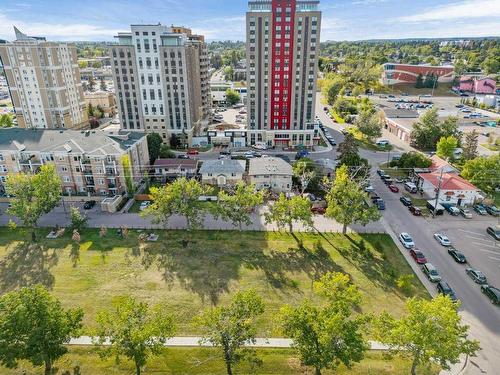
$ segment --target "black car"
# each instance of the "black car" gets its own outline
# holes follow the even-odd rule
[[[400,200],[403,204],[404,206],[408,207],[412,205],[412,200],[409,198],[405,196],[401,196],[400,199]]]
[[[500,229],[499,227],[495,228],[491,227],[488,227],[486,231],[491,236],[498,241],[500,241]]]
[[[470,268],[466,268],[466,272],[474,281],[475,282],[479,284],[486,284],[487,282],[486,276],[480,271],[475,269]]]
[[[486,285],[481,285],[481,290],[490,300],[493,304],[500,305],[500,289],[497,288],[489,285],[484,284]]]
[[[485,208],[488,214],[493,215],[491,216],[498,217],[500,215],[500,211],[496,206],[492,205],[493,206],[485,206]]]
[[[447,282],[442,281],[438,283],[437,286],[438,293],[448,296],[453,302],[457,301],[457,298],[455,293],[452,288],[451,288]]]
[[[385,176],[385,172],[382,170],[378,169],[376,172],[381,178],[384,174]]]
[[[92,200],[88,200],[90,201],[86,201],[83,206],[84,209],[89,210],[93,208],[96,204],[96,201]]]
[[[459,263],[463,264],[467,263],[466,257],[456,249],[452,247],[449,247],[448,250],[448,254],[450,254],[457,263]]]

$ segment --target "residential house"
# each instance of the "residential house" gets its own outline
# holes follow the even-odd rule
[[[459,81],[458,85],[454,87],[455,90],[463,92],[469,92],[477,94],[495,94],[496,90],[496,82],[494,79],[487,77],[465,76],[462,76]]]
[[[199,171],[201,177],[201,181],[204,183],[217,186],[233,185],[242,180],[246,169],[246,160],[237,160],[223,159],[221,160],[210,160],[204,161]]]
[[[191,178],[196,177],[198,168],[198,160],[192,159],[157,159],[154,164],[155,174],[156,179],[160,181],[164,182],[178,178],[182,177]]]
[[[292,166],[281,158],[267,157],[251,159],[250,158],[248,176],[249,182],[255,185],[258,190],[263,189],[270,189],[276,192],[287,192],[291,191],[292,185],[292,177],[293,175]]]

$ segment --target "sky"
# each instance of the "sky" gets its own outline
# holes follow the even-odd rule
[[[116,33],[130,30],[129,24],[150,23],[174,24],[192,28],[194,32],[205,35],[208,40],[245,40],[245,14],[247,6],[247,0],[77,0],[3,0],[0,9],[0,39],[14,40],[13,24],[28,35],[45,36],[48,40],[95,41],[112,41]],[[500,0],[321,0],[322,20],[321,40],[347,40],[455,37],[500,36]]]

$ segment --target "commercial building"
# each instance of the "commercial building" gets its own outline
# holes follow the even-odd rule
[[[110,47],[114,82],[122,129],[159,133],[166,142],[174,133],[189,142],[191,138],[199,129],[209,113],[210,96],[207,49],[203,36],[193,35],[189,29],[178,27],[169,27],[158,24],[154,25],[131,25],[131,32],[117,34],[118,44]]]
[[[88,124],[88,119],[77,61],[76,46],[60,42],[48,42],[44,38],[27,36],[14,27],[16,38],[14,42],[0,43],[0,60],[4,68],[12,101],[14,106],[18,125],[23,128],[60,129],[76,129],[84,127]]]
[[[144,133],[134,132],[121,132],[111,135],[98,131],[50,130],[11,128],[0,130],[0,194],[5,194],[5,183],[9,174],[22,172],[35,174],[42,165],[50,163],[54,164],[61,179],[64,194],[74,196],[101,196],[106,197],[118,195],[127,190],[124,167],[122,159],[126,154],[130,160],[130,168],[129,172],[136,184],[141,180],[149,162],[147,140]]]
[[[247,64],[248,114],[247,121],[250,145],[260,142],[265,142],[270,146],[311,146],[319,140],[318,129],[314,123],[315,111],[317,66],[319,56],[321,13],[318,9],[319,1],[311,0],[250,0],[248,4],[248,10],[246,14],[247,40],[246,60]]]
[[[424,80],[426,76],[431,76],[438,77],[438,82],[453,82],[454,68],[453,66],[440,66],[418,65],[391,63],[383,63],[382,82],[384,85],[403,84],[413,84],[417,82],[417,77],[420,75]]]
[[[248,178],[250,183],[254,184],[258,190],[265,189],[269,189],[275,192],[287,192],[291,191],[292,185],[292,177],[293,175],[292,166],[281,158],[267,157],[250,159],[249,164]]]

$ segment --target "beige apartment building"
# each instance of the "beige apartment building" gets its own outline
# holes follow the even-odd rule
[[[19,126],[23,128],[66,129],[77,129],[85,127],[88,123],[88,119],[77,61],[76,47],[70,44],[58,42],[47,42],[44,38],[26,36],[15,27],[16,41],[0,44],[0,59],[4,67],[11,96]]]
[[[43,164],[51,163],[55,164],[63,186],[62,194],[74,196],[95,196],[110,197],[121,194],[127,191],[124,169],[122,159],[124,155],[129,155],[131,167],[130,173],[136,184],[143,178],[149,160],[146,134],[135,132],[119,132],[115,134],[98,131],[51,130],[10,128],[0,130],[0,195],[5,194],[5,184],[9,174],[18,173],[36,173]]]
[[[166,142],[174,133],[190,143],[191,137],[197,133],[208,116],[210,107],[210,94],[208,68],[209,64],[207,49],[203,36],[192,34],[190,29],[180,27],[157,25],[131,25],[131,32],[117,34],[118,45],[110,47],[111,60],[118,107],[122,129],[159,133]]]

